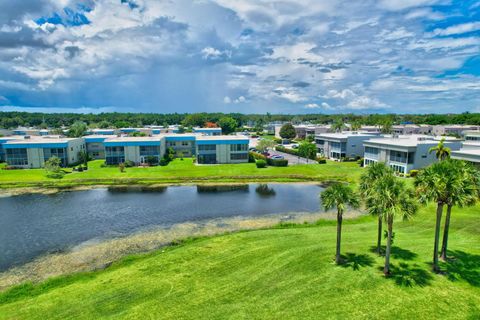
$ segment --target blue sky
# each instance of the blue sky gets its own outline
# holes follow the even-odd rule
[[[327,0],[287,0],[277,1],[255,0],[82,0],[0,0],[0,111],[12,110],[64,112],[169,112],[320,113],[419,113],[480,112],[480,1],[420,0]]]

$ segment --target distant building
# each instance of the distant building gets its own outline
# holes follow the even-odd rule
[[[406,124],[404,125],[393,125],[392,128],[393,133],[399,135],[422,134],[427,135],[428,135],[432,133],[432,131],[433,127],[429,125],[422,125]]]
[[[9,140],[2,144],[5,155],[6,162],[11,166],[22,168],[40,168],[44,166],[45,161],[54,156],[58,157],[61,161],[61,165],[65,167],[65,166],[77,163],[80,161],[79,153],[86,150],[85,142],[83,138],[38,137],[31,137],[27,136],[23,139],[17,139]]]
[[[452,159],[463,160],[469,162],[473,164],[478,168],[480,168],[480,145],[477,145],[477,147],[468,147],[466,148],[464,147],[459,150],[455,150],[451,152],[451,157]]]
[[[394,171],[406,174],[413,170],[417,170],[427,166],[437,161],[435,153],[429,153],[429,148],[437,146],[441,138],[422,135],[409,135],[405,136],[394,136],[379,138],[375,138],[364,141],[364,165],[367,166],[374,162],[383,162],[390,166]],[[445,141],[445,146],[453,150],[459,150],[461,146],[460,140],[452,138]]]
[[[433,125],[432,133],[435,135],[448,135],[463,136],[463,132],[465,131],[472,130],[479,130],[480,128],[479,126],[471,125],[435,125],[434,127]]]
[[[105,147],[104,142],[106,139],[110,139],[117,138],[117,136],[115,135],[93,134],[95,135],[91,135],[85,136],[83,137],[85,141],[87,153],[91,159],[105,159]]]
[[[87,131],[87,133],[94,135],[115,135],[119,132],[115,129],[103,129],[95,128],[97,129],[92,129]]]
[[[363,146],[363,142],[374,137],[379,136],[374,134],[362,132],[351,132],[347,131],[340,133],[327,133],[316,135],[315,140],[317,151],[326,157],[335,160],[340,160],[344,158],[351,158],[362,157],[364,149]]]
[[[200,133],[206,135],[210,135],[215,136],[222,135],[222,129],[220,128],[206,128],[194,127],[193,130],[194,133]]]

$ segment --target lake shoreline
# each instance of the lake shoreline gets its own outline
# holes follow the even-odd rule
[[[277,184],[304,184],[325,186],[336,181],[328,180],[299,180],[285,181],[285,179],[280,179],[280,181],[272,180],[244,180],[228,181],[211,179],[209,180],[193,180],[189,182],[176,182],[154,183],[138,183],[132,184],[119,182],[111,184],[83,184],[60,186],[36,187],[37,186],[25,187],[6,187],[2,186],[0,189],[0,197],[14,196],[32,194],[42,194],[46,195],[64,192],[84,191],[105,188],[133,188],[131,189],[149,190],[157,188],[179,186],[231,186],[249,184],[253,183],[264,184],[274,183]]]
[[[301,227],[311,227],[321,223],[334,223],[336,216],[335,212],[326,212],[320,211],[315,213],[299,212],[272,214],[255,217],[248,217],[240,216],[229,218],[218,218],[205,221],[191,221],[172,225],[168,227],[156,226],[125,236],[100,239],[93,239],[73,246],[61,252],[45,254],[26,263],[12,267],[0,273],[0,292],[7,290],[12,287],[27,282],[38,283],[53,277],[64,276],[84,272],[90,272],[107,268],[111,265],[133,255],[148,255],[169,246],[178,245],[190,239],[220,237],[235,233],[282,228]],[[344,216],[347,221],[357,220],[367,215],[359,211],[349,211]]]

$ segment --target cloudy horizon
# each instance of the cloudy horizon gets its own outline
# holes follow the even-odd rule
[[[167,113],[179,112],[308,113],[441,113],[480,112],[480,1],[426,0],[333,1],[187,0],[174,1],[152,0],[24,0],[20,2],[0,0],[0,111],[79,112],[144,112]]]

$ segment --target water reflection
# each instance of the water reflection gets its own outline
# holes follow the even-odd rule
[[[248,184],[244,184],[242,185],[207,185],[202,186],[198,185],[197,188],[197,192],[200,193],[216,193],[227,192],[238,191],[249,192],[249,186]]]
[[[255,190],[258,195],[262,197],[271,197],[276,195],[274,188],[268,186],[268,184],[261,184],[257,186]]]

